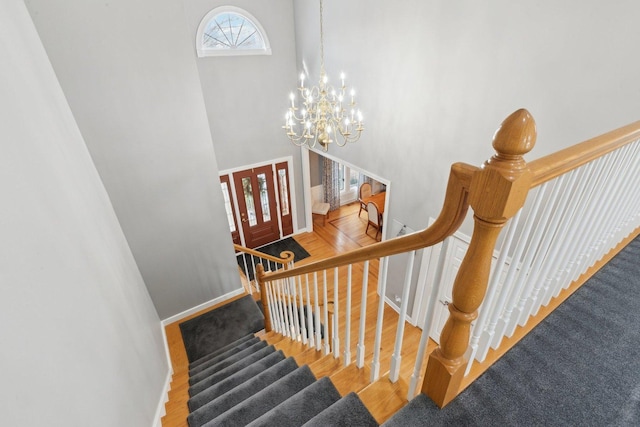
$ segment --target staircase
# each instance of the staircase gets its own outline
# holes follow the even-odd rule
[[[637,354],[640,333],[628,324],[638,324],[640,314],[635,308],[640,300],[637,258],[640,254],[640,237],[637,237],[558,309],[446,408],[441,411],[425,394],[420,394],[384,423],[389,427],[409,427],[424,424],[428,419],[429,425],[639,425],[640,408],[637,404],[640,364]],[[189,364],[188,426],[378,426],[377,421],[362,400],[371,405],[372,399],[361,398],[363,391],[346,393],[342,384],[333,382],[345,372],[338,359],[282,338],[273,332],[247,336]],[[384,405],[385,396],[380,396],[375,405]],[[599,333],[594,333],[594,325],[598,325]],[[570,333],[564,328],[571,324]]]
[[[529,365],[520,366],[524,373],[498,387],[493,397],[486,397],[488,373],[452,402],[455,396],[474,380],[464,376],[480,375],[497,358],[545,317],[541,313],[554,311],[552,302],[577,290],[609,257],[640,233],[640,161],[640,122],[528,163],[523,158],[535,142],[535,122],[526,110],[519,110],[506,119],[494,138],[495,155],[480,168],[459,163],[452,165],[442,213],[429,228],[308,264],[266,273],[261,263],[255,271],[265,316],[265,334],[249,337],[189,365],[189,425],[366,425],[385,422],[389,426],[413,426],[428,421],[433,425],[460,424],[460,413],[473,414],[487,408],[486,403],[508,402],[504,410],[485,411],[492,418],[498,413],[508,416],[496,424],[514,425],[520,421],[536,422],[544,418],[525,414],[532,407],[544,408],[541,416],[553,417],[537,425],[551,425],[558,408],[574,408],[555,398],[544,404],[535,404],[528,389],[518,396],[508,386],[524,387],[530,382],[521,380],[552,360],[557,365],[558,350]],[[438,288],[434,284],[425,314],[426,321],[419,339],[404,339],[410,285],[417,251],[442,243],[461,225],[470,206],[474,211],[474,234],[453,282],[452,300],[448,304],[449,317],[442,327],[440,347],[428,352],[427,344]],[[385,299],[379,298],[377,314],[368,295],[386,295],[386,281],[389,258],[403,253],[407,259],[399,313],[387,317]],[[602,389],[604,398],[619,395],[625,398],[603,407],[624,409],[620,419],[640,421],[638,376],[620,393],[615,393],[637,368],[625,370],[615,383]],[[596,326],[616,324],[597,309],[571,310],[582,318],[594,313],[598,318],[587,322],[590,335],[620,338],[623,333],[597,330]],[[562,387],[538,387],[545,399],[553,389],[584,402],[584,382],[579,382],[575,394]],[[511,254],[509,273],[500,287],[501,269],[490,275],[492,262],[504,265]],[[615,366],[629,367],[637,358],[637,336],[630,347],[619,353],[631,355],[631,360]],[[575,322],[566,319],[553,327],[569,337]],[[603,398],[593,401],[580,413],[601,412]],[[541,339],[525,352],[536,353],[548,347],[544,332]],[[369,283],[370,263],[380,265],[379,281]],[[331,324],[326,303],[321,313],[318,301],[328,301],[333,294],[334,308]],[[632,290],[640,289],[635,273],[621,281],[616,272],[617,282],[633,284]],[[494,253],[500,229],[507,225],[499,256]],[[507,368],[523,365],[522,358],[504,358]],[[486,340],[497,353],[491,357],[479,350]],[[522,416],[508,419],[514,405],[523,405]],[[614,345],[589,345],[583,353],[589,355],[594,348],[612,349]],[[586,425],[596,417],[577,423],[566,417],[563,425]],[[535,194],[528,209],[521,209],[530,190]],[[612,423],[609,418],[596,425],[640,425],[627,422]],[[383,343],[395,341],[392,351],[382,352]],[[476,418],[465,425],[494,425]],[[415,366],[410,372],[400,370],[407,360]],[[479,400],[471,399],[473,387],[480,387]],[[480,328],[471,337],[471,322],[475,319]],[[395,340],[383,339],[385,334],[396,329]],[[561,349],[579,348],[564,339]],[[321,336],[320,320],[328,327],[327,336]],[[637,313],[637,302],[622,313]],[[416,346],[410,353],[403,350],[408,342]],[[174,373],[174,384],[187,371]],[[375,328],[367,326],[367,319],[376,319]],[[516,226],[523,210],[524,226]],[[488,292],[480,317],[477,312]],[[413,399],[422,382],[421,396]],[[467,364],[466,351],[473,351]],[[604,360],[618,358],[617,352]],[[596,366],[596,375],[605,371]],[[355,347],[355,365],[351,357]],[[600,385],[586,389],[600,390]]]
[[[263,334],[260,338],[253,335],[248,335],[189,364],[189,399],[187,403],[190,413],[187,420],[190,427],[209,426],[311,426],[377,426],[378,424],[356,394],[352,392],[342,397],[328,376],[317,379],[309,365],[300,365],[294,357],[286,357],[282,349],[278,350],[269,341],[278,342],[277,335]],[[298,353],[298,359],[317,360],[319,351]]]

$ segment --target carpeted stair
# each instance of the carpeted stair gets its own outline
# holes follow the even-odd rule
[[[307,365],[299,367],[292,357],[286,358],[283,353],[252,335],[248,335],[192,362],[189,366],[190,383],[188,405],[190,413],[187,419],[190,427],[209,426],[276,426],[280,427],[309,426],[379,426],[356,394],[352,393],[342,398],[328,377],[317,380]]]
[[[425,394],[420,394],[385,423],[386,427],[410,427],[421,425],[440,426],[640,426],[640,303],[640,236],[625,248],[479,378],[441,411]]]

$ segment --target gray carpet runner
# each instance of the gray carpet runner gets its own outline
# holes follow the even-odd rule
[[[353,393],[342,398],[328,378],[316,379],[307,365],[299,367],[292,357],[286,358],[282,352],[250,334],[190,363],[189,398],[187,403],[190,413],[187,420],[190,427],[211,426],[262,426],[295,427],[305,425],[328,426],[379,426],[358,397]]]
[[[640,426],[640,305],[640,237],[634,240],[467,389],[441,411],[424,395],[419,395],[383,425],[393,427],[429,425],[436,426]]]

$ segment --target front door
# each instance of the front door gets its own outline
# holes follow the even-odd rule
[[[248,248],[254,248],[280,239],[280,231],[278,221],[278,215],[276,207],[276,196],[274,185],[272,165],[268,165],[233,173],[233,175],[245,244]]]

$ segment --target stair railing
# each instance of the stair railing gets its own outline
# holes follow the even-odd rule
[[[259,265],[257,270],[258,282],[272,298],[280,300],[279,313],[267,313],[267,318],[279,317],[273,322],[298,331],[290,336],[338,356],[342,344],[345,365],[351,363],[351,333],[357,331],[356,366],[364,367],[368,284],[370,264],[382,263],[379,286],[380,298],[374,342],[372,380],[376,379],[380,358],[380,337],[382,333],[387,264],[390,256],[408,252],[406,276],[389,378],[396,381],[401,357],[402,337],[413,258],[416,251],[442,242],[456,231],[464,219],[469,205],[474,209],[474,228],[470,244],[453,283],[452,301],[448,306],[450,314],[441,332],[439,345],[429,356],[421,389],[441,408],[457,395],[468,365],[467,351],[473,352],[472,322],[477,319],[479,306],[495,308],[502,313],[504,300],[510,298],[516,302],[518,322],[536,309],[520,290],[515,295],[511,283],[520,283],[519,273],[534,271],[534,277],[549,269],[551,276],[573,279],[581,270],[567,269],[567,265],[588,266],[622,236],[637,228],[640,221],[638,196],[617,205],[600,203],[600,207],[584,207],[574,199],[613,202],[617,196],[635,194],[630,190],[640,188],[637,154],[640,136],[640,122],[634,124],[527,164],[522,157],[534,147],[536,136],[535,122],[527,110],[518,110],[507,118],[495,134],[493,144],[496,154],[480,168],[460,163],[452,165],[443,208],[436,222],[425,230],[362,248],[324,260],[285,271],[266,273]],[[490,291],[488,300],[484,301],[487,287],[501,281],[490,279],[494,248],[501,230],[514,215],[526,223],[512,222],[508,228],[497,264],[505,264],[507,254],[524,253],[525,259],[511,259],[511,282],[502,287],[512,291],[497,296]],[[309,274],[314,293],[317,297],[319,273],[324,294],[332,278],[334,285],[334,315],[332,340],[320,333],[320,312],[317,304],[314,311],[309,303]],[[362,272],[359,327],[351,326],[352,290],[352,272],[355,268]],[[525,292],[544,302],[567,282],[554,279],[555,285],[520,285]],[[410,387],[416,387],[430,326],[424,325]],[[528,240],[543,246],[529,250],[509,248],[517,229],[524,230]],[[344,343],[339,342],[338,290],[346,292]],[[307,308],[300,301],[298,321],[288,303],[293,295],[302,295],[304,283],[307,294]],[[576,240],[578,244],[552,250],[549,234]],[[558,211],[572,213],[562,216],[575,226],[569,229],[565,227],[568,223],[553,219]],[[555,271],[532,256],[537,251],[552,262]],[[495,323],[490,310],[474,324]],[[531,189],[537,192],[532,205],[521,211]],[[434,286],[426,323],[431,321],[436,290]],[[616,168],[625,171],[612,181],[607,180]],[[584,181],[597,183],[587,191]],[[544,224],[551,218],[553,229]],[[610,227],[603,226],[612,218]],[[563,186],[577,183],[578,187]],[[558,178],[561,183],[550,183]]]
[[[499,258],[493,271],[488,290],[471,338],[469,359],[483,362],[491,349],[498,349],[504,339],[513,336],[519,326],[523,326],[554,298],[559,296],[563,290],[579,286],[578,279],[624,239],[637,233],[640,225],[640,122],[638,122],[529,163],[533,175],[531,203],[525,205],[525,214],[514,219],[510,225],[508,236],[503,240]],[[472,369],[469,362],[466,373]]]
[[[244,280],[246,279],[248,293],[252,294],[256,292],[260,293],[260,289],[257,278],[256,265],[262,265],[265,271],[275,271],[288,268],[293,265],[294,259],[294,253],[290,251],[283,251],[279,257],[268,254],[255,249],[251,249],[240,245],[234,244],[235,254],[238,261],[238,265],[243,267]]]

